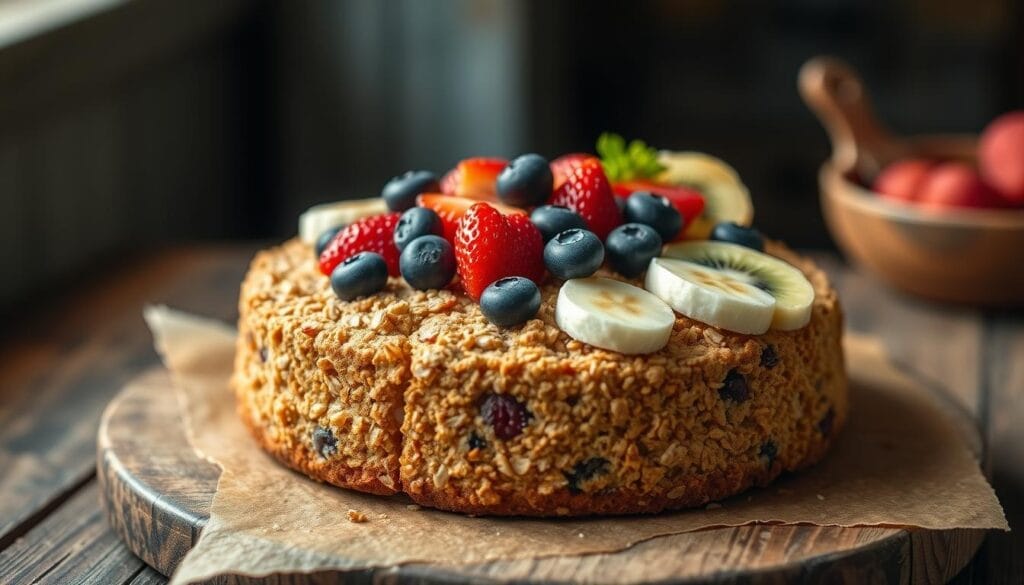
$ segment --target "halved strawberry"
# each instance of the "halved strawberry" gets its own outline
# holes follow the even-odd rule
[[[474,203],[459,222],[454,244],[457,268],[463,288],[472,299],[478,300],[486,287],[499,279],[510,276],[520,276],[528,278],[539,284],[544,274],[543,251],[543,237],[527,216],[521,214],[505,215],[490,204],[483,202]]]
[[[508,163],[507,159],[492,157],[475,157],[460,161],[456,167],[443,176],[441,183],[441,191],[445,194],[485,201],[497,201],[496,180],[498,175]]]
[[[599,160],[596,156],[586,153],[572,153],[558,157],[549,163],[554,178],[553,185],[556,190],[565,180],[571,169],[578,167],[585,161],[592,159]]]
[[[425,193],[417,196],[417,206],[433,210],[441,219],[444,226],[444,237],[451,242],[455,242],[455,235],[458,221],[477,201],[473,199],[436,193]],[[491,206],[506,215],[526,215],[525,210],[492,202]]]
[[[553,205],[562,205],[578,213],[587,223],[590,229],[603,241],[610,231],[622,223],[622,216],[609,183],[599,160],[592,157],[585,159],[581,159],[567,167],[566,179],[554,192],[549,202]]]
[[[359,252],[369,251],[381,254],[387,263],[389,274],[394,277],[399,275],[399,253],[394,243],[393,234],[401,213],[389,213],[360,219],[341,230],[327,246],[319,257],[319,268],[322,273],[329,276],[336,266],[349,257]]]
[[[623,181],[612,183],[612,189],[617,197],[625,198],[635,191],[646,191],[663,196],[669,200],[682,215],[684,222],[684,228],[680,233],[679,240],[686,228],[692,221],[700,216],[705,206],[705,199],[699,191],[685,186],[676,186],[663,184],[639,179],[629,181]]]

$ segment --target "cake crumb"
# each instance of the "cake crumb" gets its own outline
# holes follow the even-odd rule
[[[580,532],[579,534],[578,532],[578,537],[582,539],[583,537],[584,539],[584,533]]]
[[[387,514],[385,513],[381,513],[377,515],[379,519],[385,520],[389,518]]]
[[[364,523],[369,520],[367,516],[363,513],[353,509],[349,509],[347,513],[349,521],[353,523]]]
[[[816,496],[818,500],[823,501],[825,500],[825,498],[823,495],[819,494],[818,494]]]
[[[715,502],[711,502],[713,503],[708,503],[705,507],[706,510],[712,510],[719,509],[723,507],[722,504]]]
[[[414,504],[408,504],[410,505],[406,505],[406,509],[412,511],[418,511],[422,508],[418,505]]]

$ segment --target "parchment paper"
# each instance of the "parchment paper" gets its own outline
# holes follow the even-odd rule
[[[207,525],[171,580],[172,584],[189,583],[221,574],[261,575],[389,566],[412,562],[453,564],[617,551],[651,538],[716,526],[737,526],[755,522],[903,526],[943,529],[951,528],[1008,529],[1002,510],[969,447],[962,423],[955,422],[934,395],[891,367],[877,341],[850,336],[845,340],[851,385],[852,414],[832,452],[816,467],[704,509],[652,516],[547,520],[477,518],[411,507],[408,500],[365,495],[314,482],[287,469],[262,452],[238,420],[228,383],[233,361],[235,331],[222,324],[162,308],[151,308],[145,313],[160,351],[178,386],[191,442],[201,454],[223,468]],[[369,521],[355,524],[348,519],[349,509],[364,514]]]

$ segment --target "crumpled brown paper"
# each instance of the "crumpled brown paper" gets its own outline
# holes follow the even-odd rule
[[[957,528],[1008,529],[1003,513],[969,446],[973,434],[944,410],[939,400],[890,366],[879,343],[862,337],[846,338],[852,405],[849,423],[826,460],[811,469],[704,509],[649,516],[549,520],[476,518],[408,506],[409,500],[366,495],[314,482],[285,468],[263,453],[238,420],[228,383],[233,361],[235,331],[223,325],[163,308],[149,308],[146,315],[160,351],[182,394],[184,415],[193,447],[223,468],[209,519],[196,546],[188,553],[172,579],[172,584],[193,582],[221,574],[261,575],[389,566],[413,562],[455,565],[492,561],[617,551],[656,537],[718,526],[736,526],[758,522],[854,526],[907,526],[937,529]],[[366,514],[368,523],[349,522],[348,509]]]

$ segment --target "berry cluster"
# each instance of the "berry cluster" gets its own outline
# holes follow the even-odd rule
[[[378,292],[387,286],[388,278],[401,276],[413,289],[424,290],[457,286],[480,304],[483,314],[497,326],[514,326],[535,317],[541,303],[539,286],[547,273],[563,281],[591,276],[607,261],[610,268],[628,278],[638,278],[666,243],[682,238],[688,223],[703,214],[705,198],[693,188],[656,181],[653,175],[661,171],[656,152],[641,143],[619,144],[620,138],[603,136],[599,146],[602,158],[588,154],[569,154],[550,161],[532,152],[510,160],[495,158],[468,158],[440,178],[428,171],[416,170],[394,177],[384,185],[381,195],[390,213],[365,218],[324,232],[315,244],[321,273],[328,276],[336,295],[346,301]],[[757,231],[731,224],[718,226],[711,237],[758,248],[764,247]]]

